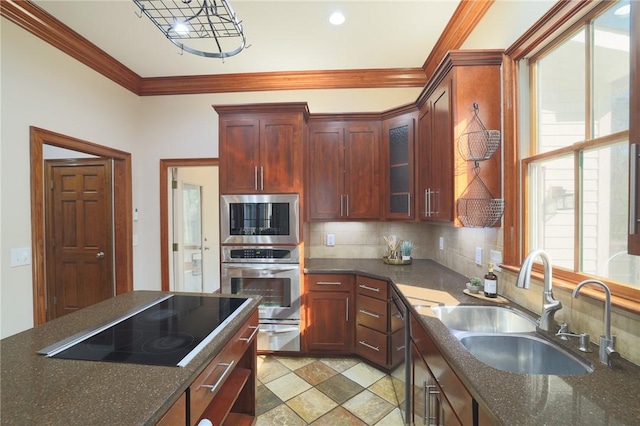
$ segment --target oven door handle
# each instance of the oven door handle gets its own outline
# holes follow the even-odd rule
[[[285,266],[271,267],[266,267],[263,265],[253,266],[255,265],[241,265],[235,264],[233,265],[224,265],[223,268],[230,270],[241,270],[245,276],[260,277],[272,277],[278,274],[298,270],[300,265]]]

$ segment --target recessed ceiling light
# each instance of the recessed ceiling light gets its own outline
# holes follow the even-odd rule
[[[329,22],[334,25],[340,25],[344,23],[346,18],[345,17],[341,12],[334,12],[329,18]]]
[[[629,4],[619,7],[616,11],[615,9],[614,14],[620,16],[624,15],[628,15],[630,12],[630,6]]]

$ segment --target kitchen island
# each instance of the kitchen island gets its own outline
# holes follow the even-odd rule
[[[0,341],[1,369],[0,420],[2,424],[107,425],[155,425],[189,387],[199,375],[242,327],[256,313],[260,298],[253,298],[238,313],[196,356],[183,367],[88,361],[52,358],[37,354],[39,350],[75,334],[117,318],[137,307],[167,294],[153,291],[136,291],[121,295],[9,337]],[[224,295],[212,294],[206,297],[237,297]]]
[[[487,302],[462,293],[467,278],[431,260],[413,260],[412,265],[396,266],[384,264],[382,260],[370,259],[305,259],[305,274],[354,274],[389,281],[400,291],[414,316],[433,341],[453,371],[482,410],[489,415],[488,423],[517,425],[640,425],[640,405],[637,396],[640,391],[640,367],[625,360],[619,361],[615,369],[599,363],[597,347],[592,344],[594,352],[586,354],[577,351],[577,344],[575,340],[564,342],[545,332],[545,337],[551,339],[579,357],[585,358],[595,367],[591,374],[568,376],[517,374],[492,368],[475,358],[428,308],[416,310],[411,304],[412,298],[420,297],[435,304],[487,304]],[[511,304],[516,308],[527,311],[516,305]]]

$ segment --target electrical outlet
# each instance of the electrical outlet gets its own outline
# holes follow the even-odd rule
[[[326,239],[326,245],[329,246],[334,246],[335,244],[335,235],[333,234],[327,234]]]
[[[478,265],[482,265],[482,248],[480,247],[476,247],[475,250],[475,263]]]
[[[440,250],[444,250],[444,239],[441,235],[441,237],[439,237],[439,248]]]
[[[499,266],[500,263],[502,263],[502,251],[490,250],[490,259],[492,264],[493,262],[494,266],[494,271],[499,272],[502,270]]]

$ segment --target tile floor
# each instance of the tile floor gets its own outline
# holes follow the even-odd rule
[[[256,426],[284,425],[288,426],[309,425],[346,425],[350,426],[373,425],[377,426],[394,425],[402,425],[402,420],[390,376],[354,358],[327,358],[266,356],[261,354],[258,358],[257,415]]]

